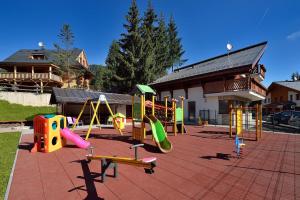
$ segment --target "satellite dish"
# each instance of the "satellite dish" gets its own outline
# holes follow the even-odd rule
[[[43,46],[44,48],[44,46],[43,42],[39,42],[38,45],[38,46],[42,48]]]
[[[229,51],[233,48],[232,44],[228,43],[227,44],[226,46],[228,51]]]

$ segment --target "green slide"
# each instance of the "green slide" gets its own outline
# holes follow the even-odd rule
[[[172,149],[172,145],[168,139],[167,137],[167,133],[166,133],[162,124],[155,116],[151,115],[148,117],[149,116],[145,116],[145,122],[147,122],[150,124],[152,131],[153,136],[158,147],[161,151],[161,152],[166,153],[170,152]]]

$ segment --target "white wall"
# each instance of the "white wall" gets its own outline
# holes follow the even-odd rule
[[[169,100],[171,96],[171,95],[169,91],[163,91],[161,92],[160,101],[164,101],[164,97],[167,96],[169,96]]]
[[[2,91],[4,92],[0,92],[0,99],[5,100],[11,103],[34,106],[49,106],[50,102],[51,94],[39,94],[24,92],[10,92]]]
[[[293,100],[291,100],[297,104],[296,106],[300,106],[300,100],[296,100],[296,95],[297,93],[293,91],[288,91],[288,100],[291,101],[290,96],[291,94],[293,96]]]
[[[196,119],[198,119],[199,115],[199,110],[210,110],[210,119],[214,119],[217,117],[218,119],[218,97],[204,97],[203,94],[203,88],[201,87],[194,87],[192,88],[188,88],[188,98],[186,98],[184,89],[180,89],[176,90],[173,91],[173,97],[177,99],[178,101],[177,106],[180,106],[180,101],[179,96],[183,96],[187,99],[184,100],[184,113],[185,119],[188,119],[188,102],[195,101],[196,110],[195,111]],[[163,97],[168,95],[169,97],[171,92],[167,91],[162,91],[161,94],[161,100],[163,100]],[[215,115],[215,110],[217,115],[216,117]]]
[[[124,114],[126,117],[126,105],[118,105],[120,104],[116,105],[116,112],[118,112]]]

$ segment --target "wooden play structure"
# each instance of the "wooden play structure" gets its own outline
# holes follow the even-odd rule
[[[88,130],[86,135],[85,140],[88,140],[90,134],[95,120],[96,118],[97,124],[101,129],[100,121],[98,117],[98,110],[100,106],[101,102],[104,102],[106,106],[109,111],[110,115],[112,118],[112,122],[114,126],[115,130],[116,128],[120,134],[123,135],[120,125],[121,124],[117,121],[117,117],[119,116],[115,116],[112,111],[105,96],[105,95],[100,94],[98,99],[95,99],[87,98],[74,124],[72,128],[72,130],[74,130],[78,123],[84,111],[87,104],[89,103],[91,106],[93,110],[93,115],[90,122]],[[97,101],[96,105],[92,102]],[[121,127],[124,128],[124,126]]]
[[[141,85],[137,84],[133,92],[132,101],[132,133],[133,139],[143,143],[146,136],[146,124],[149,124],[151,129],[153,139],[161,152],[166,153],[170,152],[172,149],[172,145],[168,139],[167,134],[160,120],[154,116],[154,101],[156,93],[152,88],[146,85]],[[152,100],[152,106],[146,113],[146,100]],[[135,102],[136,99],[139,99],[139,102]]]
[[[108,168],[113,168],[113,173],[114,171],[113,177],[117,177],[118,175],[118,164],[125,164],[144,168],[145,172],[146,173],[150,174],[154,173],[154,167],[156,167],[156,157],[149,157],[141,159],[138,158],[138,147],[140,147],[144,145],[145,144],[138,144],[130,147],[130,149],[134,149],[135,153],[135,157],[133,158],[126,157],[108,156],[98,155],[94,155],[93,148],[90,148],[90,153],[86,156],[88,161],[95,160],[100,160],[101,162],[101,181],[104,182],[107,173],[106,172]]]
[[[171,126],[173,135],[176,136],[178,132],[182,134],[186,133],[184,126],[184,97],[180,96],[180,103],[181,107],[177,107],[177,104],[178,100],[173,98],[170,103],[168,100],[169,96],[165,96],[164,99],[164,105],[161,105],[156,102],[155,101],[155,96],[153,96],[152,101],[145,101],[145,104],[146,108],[150,108],[152,109],[152,113],[155,117],[161,121],[164,126],[166,133],[168,129],[169,126],[170,128]],[[171,106],[167,106],[170,105],[171,103]]]
[[[258,141],[262,136],[262,105],[257,104],[253,107],[244,107],[242,106],[234,107],[230,104],[229,113],[229,136],[232,137],[234,133],[240,137],[240,138],[244,138]],[[253,135],[255,135],[255,138],[253,138]]]

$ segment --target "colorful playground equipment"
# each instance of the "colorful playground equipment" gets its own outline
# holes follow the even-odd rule
[[[105,96],[105,95],[100,94],[98,99],[93,99],[88,98],[85,102],[72,128],[73,131],[75,127],[76,127],[84,111],[87,104],[90,103],[91,106],[93,110],[93,114],[88,130],[86,135],[85,140],[88,140],[89,136],[91,132],[94,121],[96,118],[98,126],[101,128],[100,121],[98,117],[98,110],[101,103],[102,102],[104,102],[106,106],[109,111],[111,118],[112,116],[112,121],[115,129],[117,129],[120,134],[123,135],[122,130],[120,130],[124,128],[120,120],[118,120],[116,119],[121,117],[118,115],[114,115],[111,109]],[[96,101],[94,100],[98,100],[97,101],[96,105],[94,105],[93,101]]]
[[[138,144],[130,147],[130,149],[134,149],[135,151],[135,156],[134,158],[122,157],[110,156],[94,155],[93,149],[91,146],[89,154],[86,156],[88,161],[95,160],[100,160],[101,162],[101,181],[104,182],[106,175],[106,170],[109,168],[113,168],[114,173],[112,177],[117,177],[118,175],[118,170],[117,172],[118,167],[118,163],[121,164],[125,164],[134,166],[139,167],[143,167],[146,173],[150,174],[154,173],[154,167],[156,167],[156,157],[149,157],[141,159],[138,158],[138,147],[145,145],[143,144]]]
[[[170,126],[172,127],[172,133],[176,136],[178,132],[182,132],[180,133],[182,134],[186,133],[184,126],[184,97],[180,95],[180,103],[181,107],[177,107],[177,100],[173,98],[170,103],[168,102],[169,96],[165,96],[164,99],[164,105],[159,105],[159,104],[155,102],[155,98],[152,99],[152,103],[151,101],[146,101],[144,105],[148,108],[152,108],[152,112],[154,116],[158,118],[161,121],[165,128],[166,133],[169,125]],[[169,108],[168,104],[172,104]]]
[[[155,91],[150,87],[146,85],[137,85],[133,93],[132,102],[132,135],[134,140],[137,140],[143,143],[146,136],[146,123],[150,124],[152,135],[155,142],[160,151],[164,153],[170,152],[172,149],[172,145],[168,139],[167,134],[161,122],[154,115],[154,99]],[[146,109],[145,102],[147,97],[153,100],[151,113],[146,113]],[[135,102],[135,97],[139,97],[140,103]]]
[[[235,126],[235,151],[237,155],[238,158],[242,157],[243,153],[243,150],[246,145],[244,142],[245,138],[245,133],[246,131],[248,136],[247,139],[252,139],[248,137],[251,135],[251,125],[255,126],[255,140],[257,141],[261,138],[262,134],[262,105],[257,104],[254,108],[250,107],[241,107],[243,106],[234,107],[230,104],[229,121],[229,136],[232,137],[233,133],[233,129]],[[254,121],[253,118],[253,114],[255,114],[255,122],[251,124],[251,123],[248,122]]]
[[[233,130],[235,129],[236,136],[237,135],[238,135],[242,138],[246,137],[245,133],[247,133],[247,139],[253,139],[257,141],[262,137],[262,105],[256,104],[256,106],[254,107],[244,107],[242,106],[234,107],[230,104],[229,111],[229,137],[232,138],[233,134]],[[250,138],[250,136],[253,136],[253,130],[255,130],[255,138]]]
[[[87,149],[90,145],[90,143],[84,140],[79,136],[67,128],[66,123],[66,117],[62,115],[39,115],[34,117],[34,146],[30,152],[43,152],[47,153],[52,152],[61,148],[66,145],[66,140],[71,140],[77,147]]]

